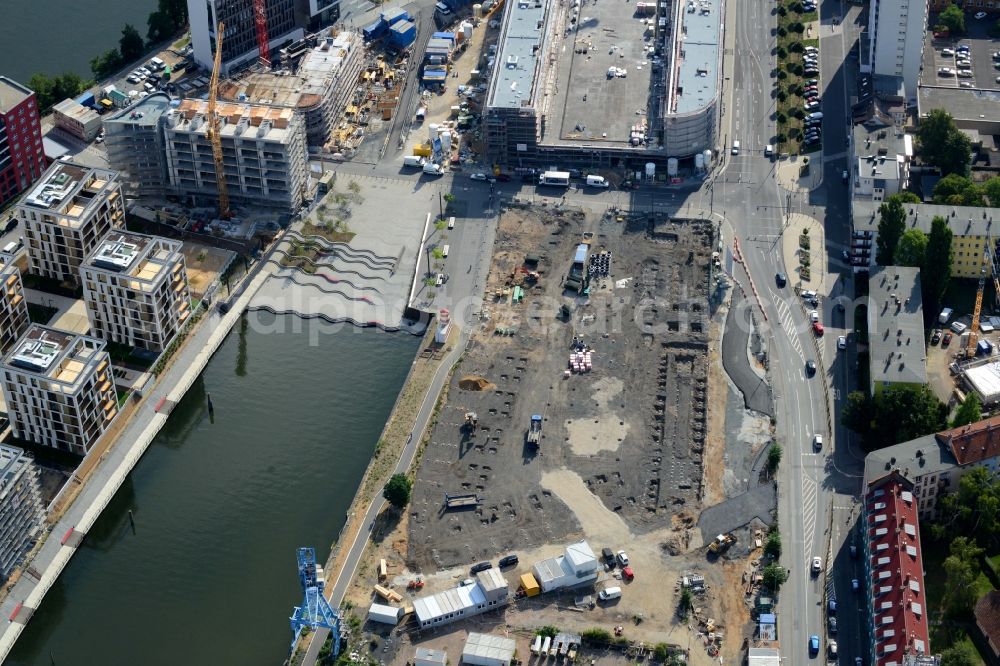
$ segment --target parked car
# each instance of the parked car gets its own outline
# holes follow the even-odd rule
[[[837,340],[837,348],[840,350],[846,350],[847,346],[847,340],[846,336],[839,336]]]
[[[606,547],[602,549],[602,557],[607,565],[612,568],[614,567],[615,563],[615,555],[611,548]]]
[[[946,349],[949,345],[954,335],[950,332],[946,332],[943,337],[941,341],[941,347]]]
[[[955,51],[953,49],[947,48],[943,48],[941,51],[941,55],[947,57],[952,57],[955,55]]]
[[[938,69],[938,76],[945,76],[945,77],[954,75],[954,71],[947,67],[943,67]]]
[[[619,550],[617,554],[617,560],[622,567],[625,567],[629,566],[629,559],[625,550]]]
[[[959,87],[969,89],[974,88],[974,84],[970,82],[966,81],[963,81],[959,82]]]
[[[504,568],[518,565],[519,558],[516,554],[511,554],[500,559],[498,563],[499,568]]]
[[[816,365],[814,360],[807,361],[805,366],[807,375],[811,376],[815,374],[816,370]]]
[[[986,12],[980,11],[981,12],[977,12],[974,16],[975,19],[979,20],[983,19],[987,17],[987,13]]]
[[[831,640],[828,644],[828,652],[831,658],[836,659],[838,650],[837,642],[835,640]]]
[[[815,323],[819,321],[819,315],[817,310],[812,310],[810,313],[810,321]]]
[[[831,615],[836,615],[837,611],[837,606],[836,599],[831,596],[828,600],[828,613]]]
[[[828,617],[828,633],[832,635],[837,635],[837,617],[832,617]]]
[[[470,574],[475,574],[492,568],[492,563],[488,562],[481,562],[472,566],[470,570]]]
[[[470,180],[480,181],[484,181],[488,180],[488,176],[484,173],[474,173],[470,175]]]
[[[634,580],[635,576],[633,571],[630,566],[624,566],[622,569],[622,576],[624,580],[629,581]]]

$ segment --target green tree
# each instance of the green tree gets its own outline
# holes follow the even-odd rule
[[[410,500],[412,488],[412,481],[404,474],[394,474],[389,480],[383,490],[383,496],[394,508],[399,509],[406,507]]]
[[[782,448],[778,443],[773,443],[768,451],[767,466],[772,474],[777,471],[782,457]]]
[[[776,593],[787,579],[788,574],[785,569],[776,563],[771,563],[764,568],[762,572],[763,581],[764,585],[772,591]]]
[[[145,48],[145,44],[140,34],[136,28],[130,24],[126,24],[122,30],[122,35],[119,41],[119,52],[124,62],[130,62],[143,56]]]
[[[165,40],[171,36],[175,30],[176,26],[172,18],[167,14],[162,11],[158,10],[149,14],[147,21],[147,41],[151,46]]]
[[[841,411],[841,425],[855,432],[864,437],[869,432],[874,415],[874,403],[863,391],[853,391],[848,394],[845,404]]]
[[[941,304],[949,284],[952,271],[953,258],[952,241],[952,233],[945,218],[938,216],[933,218],[921,273],[921,282],[923,307],[926,320],[930,323],[940,310]]]
[[[981,188],[984,195],[989,201],[989,205],[995,207],[1000,207],[1000,176],[995,176],[983,182]]]
[[[975,392],[970,392],[957,410],[954,418],[951,424],[953,428],[978,422],[982,419],[982,413],[980,400]]]
[[[971,643],[964,641],[954,645],[941,653],[941,666],[980,666],[982,662],[977,652]]]
[[[690,589],[686,587],[681,590],[678,602],[678,613],[680,617],[685,618],[693,606],[693,596]]]
[[[953,36],[958,36],[965,33],[965,17],[964,13],[960,8],[952,3],[940,13],[938,20],[939,24],[945,26]]]
[[[876,262],[880,265],[891,265],[895,254],[895,250],[899,240],[905,230],[906,212],[901,202],[891,197],[880,206],[876,255]]]
[[[903,204],[918,204],[922,202],[919,196],[912,192],[905,190],[890,196]]]
[[[985,544],[995,548],[1000,538],[1000,479],[996,479],[986,468],[976,467],[961,477],[956,491],[946,494],[939,499],[938,521],[932,526],[932,533],[936,538],[945,539],[960,535],[977,534]]]
[[[108,77],[121,68],[123,64],[121,57],[117,49],[112,48],[99,55],[94,57],[90,62],[91,71],[97,79],[102,79]]]
[[[984,549],[978,547],[975,540],[963,536],[954,538],[950,546],[950,555],[944,560],[943,567],[946,578],[946,587],[943,601],[950,614],[959,615],[970,612],[976,601],[977,593],[975,582],[979,572],[976,560],[982,553]]]
[[[951,173],[940,179],[934,188],[933,193],[935,203],[942,204],[972,206],[980,206],[985,204],[984,193],[982,189],[970,179],[958,173]]]
[[[28,86],[35,91],[40,111],[45,112],[55,104],[67,98],[75,97],[89,86],[79,75],[70,72],[51,78],[44,74],[38,73],[32,76]]]
[[[875,398],[874,432],[874,443],[880,446],[906,441],[947,429],[948,407],[938,399],[927,385],[894,384],[880,390]],[[914,345],[920,341],[910,341]]]
[[[935,165],[946,175],[951,173],[966,174],[971,158],[971,141],[957,128],[951,115],[943,109],[933,109],[926,118],[921,119],[917,134],[921,154],[925,161]]]
[[[781,534],[775,529],[768,534],[764,547],[764,552],[776,560],[780,557],[782,550]]]
[[[905,231],[900,238],[894,253],[894,261],[896,265],[920,268],[924,265],[928,241],[928,237],[920,229],[914,228]]]

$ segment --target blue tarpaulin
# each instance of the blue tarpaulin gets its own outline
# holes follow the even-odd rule
[[[759,618],[759,624],[776,624],[776,614],[761,614]]]

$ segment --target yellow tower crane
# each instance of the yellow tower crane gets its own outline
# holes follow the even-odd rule
[[[988,269],[991,274],[998,299],[1000,299],[1000,275],[998,275],[996,258],[993,250],[991,237],[986,235],[983,261],[972,320],[969,331],[969,337],[965,355],[970,358],[975,356],[978,339],[978,334],[985,283]]]
[[[211,145],[213,156],[219,200],[219,215],[221,219],[227,219],[230,215],[228,190],[224,170],[223,151],[221,143],[220,128],[221,123],[216,110],[219,76],[221,61],[224,26],[224,22],[219,22],[217,27],[214,63],[208,93],[208,127],[207,132]]]

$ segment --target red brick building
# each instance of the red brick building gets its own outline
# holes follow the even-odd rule
[[[46,163],[43,149],[39,114],[35,93],[28,88],[8,78],[0,76],[0,206],[28,188],[45,171]]]

